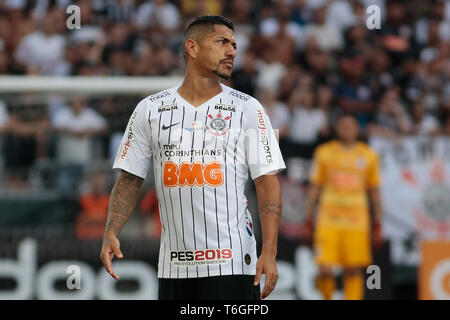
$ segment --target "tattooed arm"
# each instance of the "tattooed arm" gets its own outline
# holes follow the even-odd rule
[[[118,276],[113,270],[111,264],[114,255],[121,259],[123,255],[120,250],[120,244],[117,237],[130,216],[137,203],[139,196],[141,187],[144,179],[122,170],[120,175],[113,188],[110,199],[109,206],[109,210],[106,228],[104,233],[102,249],[100,257],[108,273],[117,280],[119,280]]]
[[[264,175],[254,180],[258,202],[259,215],[261,223],[263,243],[261,255],[258,259],[255,280],[255,285],[259,285],[261,274],[266,274],[265,286],[261,294],[262,299],[266,298],[274,289],[278,278],[278,273],[276,263],[277,244],[282,205],[281,202],[281,193],[277,175]]]

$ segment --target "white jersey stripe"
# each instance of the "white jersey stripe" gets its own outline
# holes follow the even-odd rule
[[[173,209],[173,203],[171,194],[172,190],[173,189],[169,189],[168,191],[169,195],[171,209],[170,211],[172,214],[173,228],[174,228],[176,248],[177,252],[179,250],[178,243],[178,234],[177,225],[175,222],[175,213]],[[167,143],[169,144],[170,143],[171,131],[172,130],[173,110],[171,110],[170,122],[169,127],[169,131]],[[179,268],[175,268],[177,269],[177,278],[179,278]],[[168,160],[170,160],[170,156],[169,155]],[[169,215],[169,212],[167,212],[167,215]]]
[[[229,131],[227,134],[227,139],[226,144],[224,148],[224,154],[225,174],[225,187],[226,199],[227,219],[227,223],[229,238],[230,248],[233,249],[230,225],[229,201],[228,186],[228,171],[227,158],[227,154],[226,150],[227,150],[229,143],[229,139],[231,134]],[[229,128],[231,128],[231,124],[233,119],[232,115],[234,114],[230,111],[230,119]],[[231,265],[232,274],[234,274],[234,265],[233,260],[232,258]]]
[[[205,188],[202,188],[202,194],[203,214],[204,218],[205,236],[205,246],[207,250],[209,248],[208,243],[208,233],[206,217],[205,202]],[[204,125],[206,126],[207,124],[207,119],[208,119],[207,115],[209,112],[210,106],[208,106],[207,112],[206,112]],[[206,134],[203,134],[203,142],[202,144],[204,150],[205,146]],[[210,269],[208,264],[207,269],[207,273],[209,277],[210,275]],[[202,161],[204,164],[204,156],[202,156]]]
[[[165,188],[163,188],[163,176],[164,175],[160,174],[160,187],[157,189],[160,190],[162,194],[162,200],[160,196],[157,197],[163,202],[165,210],[161,212],[164,216],[166,223],[168,232],[169,244],[169,252],[173,251],[172,244],[171,229],[170,225],[171,225],[168,221],[168,213],[166,200],[165,193]],[[159,122],[158,138],[158,142],[161,156],[160,167],[161,173],[163,170],[163,164],[160,143],[161,122],[163,113],[160,113]],[[171,265],[169,262],[169,277],[170,279],[172,274],[171,269]]]
[[[240,123],[240,129],[238,138],[236,141],[234,151],[234,166],[235,176],[234,174],[235,180],[235,188],[236,208],[236,226],[238,231],[240,244],[240,248],[241,256],[240,254],[241,259],[242,269],[242,273],[244,273],[243,261],[242,256],[243,258],[243,250],[242,239],[239,226],[239,209],[238,198],[237,177],[236,160],[237,152],[236,154],[237,148],[237,144],[242,131],[243,112],[241,112]]]
[[[196,237],[195,222],[194,212],[193,199],[193,190],[194,189],[190,188],[190,193],[191,199],[190,197],[191,205],[192,216],[193,230],[193,235],[194,245],[194,249],[197,249]],[[191,149],[194,149],[195,136],[195,132],[194,130],[192,137],[192,142]],[[194,123],[197,119],[197,109],[195,112],[194,119]],[[196,270],[197,278],[199,274],[198,271],[198,267],[196,264]],[[193,160],[193,157],[191,154],[191,164]],[[207,234],[206,237],[207,239]]]

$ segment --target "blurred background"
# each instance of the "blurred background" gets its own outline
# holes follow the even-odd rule
[[[334,119],[342,112],[354,112],[360,125],[362,138],[378,151],[381,160],[384,246],[375,255],[375,263],[381,267],[381,290],[367,290],[366,299],[450,299],[450,127],[450,0],[265,0],[156,0],[152,1],[136,0],[71,1],[63,0],[0,0],[0,299],[152,299],[157,297],[156,269],[160,231],[157,199],[151,174],[146,180],[138,206],[120,236],[124,261],[117,262],[115,270],[122,278],[117,283],[103,270],[99,257],[110,192],[117,175],[110,168],[131,112],[142,98],[181,82],[184,68],[181,50],[185,28],[197,15],[222,14],[233,21],[238,48],[232,77],[226,84],[259,99],[269,114],[273,127],[279,130],[280,146],[288,168],[281,176],[283,212],[278,251],[279,282],[270,299],[321,299],[313,284],[317,268],[310,248],[302,244],[303,207],[311,157],[317,145],[333,138]],[[81,266],[82,290],[67,290],[68,265]],[[80,29],[69,29],[67,7],[75,3],[80,9]],[[380,7],[380,28],[371,30],[366,23],[370,4]],[[257,223],[257,210],[253,185],[250,181],[247,190],[253,220]]]

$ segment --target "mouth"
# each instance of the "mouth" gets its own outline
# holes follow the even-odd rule
[[[227,66],[227,67],[232,68],[233,66],[233,61],[228,60],[226,61],[221,62]]]

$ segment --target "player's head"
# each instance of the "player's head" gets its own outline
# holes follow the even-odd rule
[[[348,113],[343,113],[337,118],[336,123],[336,133],[337,137],[341,142],[346,143],[352,143],[357,141],[359,134],[359,127],[358,122],[354,114]]]
[[[223,16],[209,15],[196,18],[188,27],[185,33],[183,51],[183,55],[187,65],[189,65],[206,74],[214,74],[224,79],[228,79],[232,73],[233,61],[236,54],[236,43],[234,37],[234,27],[232,22]]]

